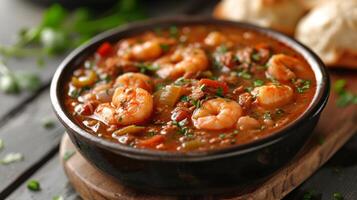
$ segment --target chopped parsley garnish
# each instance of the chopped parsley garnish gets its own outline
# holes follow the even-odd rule
[[[253,83],[254,87],[258,87],[264,85],[264,81],[259,79],[255,80]]]
[[[226,134],[220,134],[219,137],[220,139],[224,139],[226,136]]]
[[[225,96],[223,94],[223,89],[220,87],[218,87],[216,93],[217,96],[221,97]]]
[[[202,103],[198,100],[191,100],[191,102],[196,108],[200,108],[201,104]]]
[[[334,89],[338,96],[338,97],[336,101],[336,105],[339,107],[344,107],[353,104],[357,105],[357,95],[352,93],[352,92],[346,90],[346,84],[347,84],[346,80],[342,79],[338,79],[334,84]]]
[[[71,91],[67,94],[72,98],[78,98],[80,96],[81,90],[79,89],[74,89],[70,90]]]
[[[252,87],[246,87],[245,90],[246,92],[250,92],[253,91],[254,88]]]
[[[165,53],[168,52],[170,50],[170,46],[166,44],[160,44],[160,46],[164,53],[165,51]]]
[[[238,72],[238,76],[244,79],[247,79],[248,80],[252,78],[252,75],[245,71],[240,71],[242,72]]]
[[[70,159],[76,152],[73,150],[69,151],[67,151],[64,153],[63,160],[66,161]]]
[[[278,117],[281,117],[285,112],[283,109],[279,108],[278,107],[275,111],[275,115]]]
[[[272,118],[271,113],[268,111],[264,113],[263,118],[263,119],[267,120],[271,120]]]
[[[261,58],[259,53],[253,53],[255,54],[251,54],[253,55],[251,56],[254,62],[255,61],[259,61]]]
[[[155,65],[140,63],[136,65],[139,69],[140,67],[140,72],[142,73],[146,73],[151,71],[155,71],[159,69],[159,66]]]
[[[40,183],[36,180],[29,180],[27,183],[27,188],[32,191],[38,191],[42,188],[40,188]]]
[[[309,88],[310,90],[311,82],[310,80],[302,80],[302,81],[299,87],[297,87],[297,92],[299,93],[303,93],[307,91]]]
[[[186,79],[182,77],[178,79],[174,82],[175,85],[182,86],[191,82],[191,80],[190,79]]]
[[[185,96],[185,95],[181,97],[180,100],[180,101],[185,102],[189,102],[190,100],[189,96]]]
[[[179,36],[179,32],[177,27],[175,26],[171,26],[169,29],[169,31],[170,37],[177,38]]]
[[[164,86],[165,88],[165,84],[161,83],[159,83],[155,85],[155,91],[157,91],[163,88]]]
[[[151,137],[158,134],[157,131],[148,131],[147,134],[147,136]]]
[[[224,45],[223,44],[221,45],[217,48],[216,52],[220,54],[226,53],[228,50],[228,48]]]
[[[179,122],[173,121],[173,124],[177,126],[178,128],[178,133],[185,136],[192,137],[193,135],[191,134],[190,129],[186,126],[188,122],[187,119],[185,119]]]

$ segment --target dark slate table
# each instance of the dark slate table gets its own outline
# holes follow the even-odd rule
[[[58,147],[64,129],[56,120],[51,108],[49,96],[49,83],[54,72],[63,57],[56,57],[46,61],[46,67],[39,69],[36,65],[36,60],[28,58],[15,60],[11,60],[8,64],[12,69],[23,69],[38,72],[41,76],[43,84],[40,90],[34,93],[25,92],[19,95],[7,95],[0,93],[0,137],[5,143],[5,147],[0,153],[0,158],[10,152],[21,152],[25,160],[8,165],[0,165],[0,199],[12,199],[16,200],[23,199],[51,199],[55,196],[59,195],[66,199],[80,199],[69,183],[59,162]],[[306,191],[313,191],[317,199],[332,199],[333,192],[340,192],[346,200],[357,200],[357,137],[354,137],[325,165],[302,185],[284,199],[289,200],[302,199]],[[12,44],[17,31],[22,27],[30,27],[39,23],[44,8],[25,0],[2,0],[0,6],[0,22],[2,26],[0,33],[0,44]],[[163,16],[184,14],[197,15],[210,15],[216,1],[175,1],[157,1],[145,1],[147,5],[150,16]],[[38,192],[32,192],[27,189],[26,182],[31,179],[39,180],[42,190]],[[54,129],[44,129],[42,123],[45,118],[53,119],[56,123]]]

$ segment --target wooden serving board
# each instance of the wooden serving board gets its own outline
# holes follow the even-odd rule
[[[357,106],[353,105],[343,108],[337,108],[335,104],[336,96],[332,90],[330,99],[312,136],[294,159],[283,168],[278,171],[262,184],[239,191],[235,194],[225,194],[221,196],[203,196],[198,199],[223,199],[246,200],[270,200],[281,199],[308,178],[334,154],[339,148],[343,146],[352,135],[357,132]],[[122,185],[115,181],[113,178],[101,173],[100,171],[89,164],[79,153],[75,153],[72,157],[65,161],[61,159],[66,173],[73,186],[83,199],[97,200],[112,199],[117,199],[132,200],[136,199],[143,200],[166,200],[182,199],[182,197],[170,196],[165,196],[150,194],[144,194]],[[354,72],[346,72],[332,75],[332,81],[342,77],[347,80],[349,85],[349,89],[357,93],[357,74]],[[62,159],[66,152],[75,151],[75,148],[66,134],[62,140],[60,148],[60,154]]]

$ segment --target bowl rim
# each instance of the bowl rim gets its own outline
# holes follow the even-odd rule
[[[58,118],[70,134],[76,134],[82,139],[91,144],[108,150],[112,152],[137,159],[175,161],[196,161],[209,160],[244,154],[259,149],[269,146],[283,139],[293,132],[294,129],[308,122],[313,118],[320,114],[327,102],[329,95],[330,80],[324,65],[320,58],[313,52],[309,48],[292,38],[283,34],[273,30],[242,22],[237,22],[214,19],[207,17],[177,16],[166,18],[156,18],[138,22],[130,23],[104,32],[96,36],[86,43],[72,51],[60,64],[53,77],[50,90],[50,96],[53,108]],[[150,30],[159,27],[168,27],[173,25],[177,26],[192,25],[213,25],[234,27],[261,33],[288,46],[301,55],[312,68],[314,72],[316,80],[316,91],[311,103],[305,111],[296,119],[280,129],[267,136],[248,143],[235,145],[223,148],[204,151],[182,152],[173,152],[135,148],[98,137],[88,132],[71,119],[61,102],[60,84],[65,80],[65,72],[71,69],[70,64],[77,62],[86,53],[90,55],[100,44],[111,39],[117,42],[120,38],[120,34],[134,35],[141,31]]]

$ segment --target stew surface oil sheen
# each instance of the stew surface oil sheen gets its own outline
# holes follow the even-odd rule
[[[172,27],[165,29],[156,29],[113,43],[104,42],[73,74],[65,89],[65,105],[74,120],[89,132],[102,138],[134,147],[170,151],[202,151],[247,143],[267,136],[298,118],[308,107],[315,93],[316,81],[314,73],[302,56],[287,46],[263,34],[247,30],[222,26],[195,26]]]

